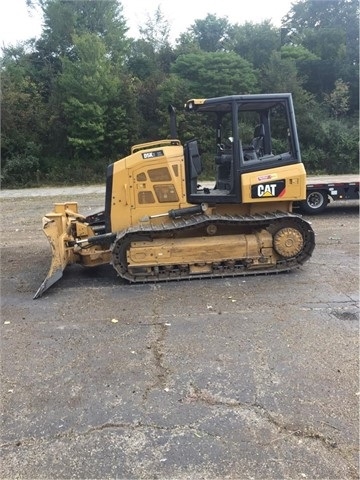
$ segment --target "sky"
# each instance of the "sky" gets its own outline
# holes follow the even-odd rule
[[[173,0],[122,0],[123,14],[127,22],[129,29],[128,35],[136,38],[138,34],[138,26],[144,23],[150,15],[151,18],[159,5],[162,13],[171,26],[171,41],[173,41],[198,19],[203,19],[209,14],[213,14],[220,18],[227,17],[231,24],[248,22],[259,23],[265,20],[271,20],[275,26],[281,26],[281,19],[291,8],[292,0],[237,0],[207,0],[203,1],[189,0],[181,0],[177,2]],[[33,37],[40,37],[42,29],[42,23],[41,14],[34,12],[30,14],[26,6],[25,0],[0,0],[0,47],[26,40]]]

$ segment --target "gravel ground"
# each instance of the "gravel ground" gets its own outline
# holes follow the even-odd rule
[[[359,235],[358,202],[335,202],[321,215],[306,218],[311,221],[316,234],[316,248],[310,261],[299,270],[285,274],[215,280],[199,280],[153,285],[129,285],[117,277],[111,266],[88,270],[75,266],[68,268],[63,278],[38,300],[32,298],[50,266],[50,249],[41,229],[41,217],[51,209],[54,202],[78,200],[81,213],[88,214],[103,209],[104,187],[78,187],[70,189],[51,189],[1,192],[1,359],[2,448],[0,478],[7,479],[312,479],[359,479],[359,341],[358,318],[359,282]]]

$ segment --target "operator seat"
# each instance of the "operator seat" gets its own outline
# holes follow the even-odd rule
[[[197,141],[196,138],[185,143],[184,150],[186,160],[186,164],[189,170],[188,174],[190,179],[190,192],[193,194],[197,192],[198,177],[202,171],[202,162]]]
[[[257,124],[254,130],[254,137],[251,142],[251,146],[255,151],[258,157],[264,156],[263,155],[263,150],[265,133],[265,129],[263,124]]]

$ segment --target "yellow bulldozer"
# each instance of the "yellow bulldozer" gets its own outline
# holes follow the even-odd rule
[[[77,263],[87,268],[110,263],[122,278],[129,282],[154,282],[198,278],[238,276],[288,271],[298,268],[311,257],[315,244],[313,229],[309,223],[292,211],[293,203],[306,199],[306,173],[301,157],[292,97],[290,93],[269,94],[233,95],[213,98],[188,100],[185,105],[186,115],[196,115],[191,120],[204,138],[191,139],[182,144],[177,137],[175,109],[170,106],[170,138],[132,146],[130,155],[116,161],[108,166],[107,173],[104,211],[87,216],[80,215],[76,202],[56,203],[52,212],[43,217],[43,230],[53,250],[50,271],[33,298],[38,298],[61,277],[66,266]],[[204,158],[212,164],[214,181],[204,186],[200,182]],[[214,139],[209,147],[211,135]]]

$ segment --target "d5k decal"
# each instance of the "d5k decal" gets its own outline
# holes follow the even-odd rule
[[[278,181],[262,183],[261,184],[253,185],[251,188],[251,198],[276,197],[282,197],[285,193],[285,180],[278,180]]]

